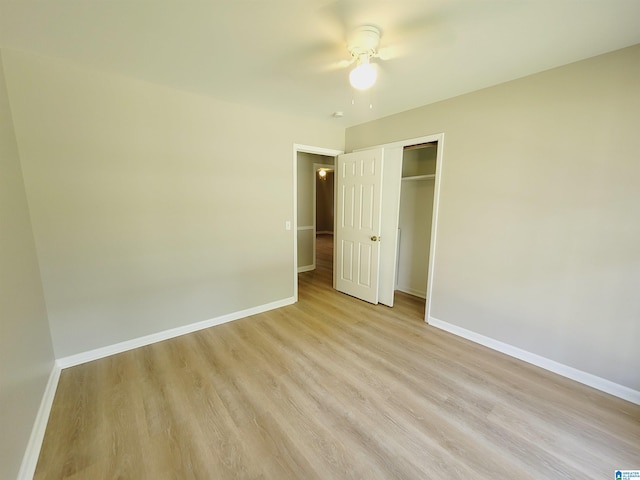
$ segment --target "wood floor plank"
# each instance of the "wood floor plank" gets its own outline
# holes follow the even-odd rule
[[[466,478],[592,479],[611,478],[615,468],[640,468],[640,407],[424,324],[424,300],[397,292],[394,308],[371,305],[332,290],[332,247],[330,237],[318,237],[317,269],[299,276],[299,303],[64,370],[61,375],[34,479],[328,479],[421,479]]]

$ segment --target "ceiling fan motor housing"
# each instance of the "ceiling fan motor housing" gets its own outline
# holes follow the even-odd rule
[[[366,55],[370,57],[375,55],[379,45],[381,33],[379,28],[372,25],[364,25],[355,29],[349,38],[347,47],[352,56],[356,58]]]

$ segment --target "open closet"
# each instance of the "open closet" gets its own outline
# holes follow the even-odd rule
[[[442,167],[444,132],[358,150],[337,157],[336,173],[336,214],[334,270],[334,286],[339,291],[374,304],[380,303],[393,308],[396,292],[400,291],[425,299],[425,320],[429,320],[431,308],[430,292],[433,286],[438,217],[439,196]]]
[[[430,142],[417,145],[407,146],[403,148],[398,231],[395,289],[422,298],[426,298],[427,290],[434,193],[437,152],[437,142]]]

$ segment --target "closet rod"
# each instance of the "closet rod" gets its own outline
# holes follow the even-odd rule
[[[412,176],[402,177],[402,181],[413,181],[430,179],[434,179],[435,178],[435,174],[431,174],[427,175],[420,175]]]

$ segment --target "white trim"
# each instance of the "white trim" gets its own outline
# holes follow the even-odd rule
[[[246,317],[289,305],[295,303],[294,297],[289,297],[284,299],[206,320],[152,334],[77,354],[57,359],[56,363],[59,368],[63,369],[123,352],[183,335]]]
[[[439,215],[439,205],[442,171],[444,144],[444,132],[430,137],[437,137],[436,166],[432,213],[431,232],[429,257],[427,287],[426,294],[427,294],[425,310],[425,321],[429,320],[431,312],[431,303],[435,273],[435,266],[436,244]]]
[[[301,152],[314,154],[332,157],[343,154],[345,152],[342,150],[331,149],[298,144],[294,144],[294,149],[296,152]]]
[[[31,480],[34,476],[47,425],[55,395],[61,371],[61,369],[56,361],[53,366],[46,386],[43,395],[25,451],[19,472],[17,478],[19,480]]]
[[[298,274],[297,269],[298,259],[298,255],[297,251],[298,247],[297,234],[297,209],[298,211],[297,202],[298,191],[297,186],[298,151],[299,145],[295,144],[293,146],[293,162],[292,166],[293,188],[293,216],[292,220],[293,228],[293,292],[294,302],[298,302]]]
[[[505,343],[429,316],[429,324],[435,327],[508,355],[578,382],[635,404],[640,405],[640,391],[635,390],[589,373],[585,372]]]
[[[418,145],[425,143],[429,143],[433,142],[438,141],[440,137],[444,133],[439,133],[420,137],[407,139],[378,145],[374,146],[364,147],[358,149],[354,149],[353,152],[372,149],[373,148],[393,148]]]
[[[298,267],[297,272],[300,273],[315,270],[315,265],[308,265],[306,266]]]
[[[424,299],[426,299],[426,292],[420,291],[419,290],[408,287],[403,287],[398,285],[397,287],[396,285],[396,290],[415,296]]]
[[[301,152],[334,157],[334,164],[337,156],[345,152],[342,150],[338,150],[293,143],[293,148],[293,204],[293,217],[292,221],[294,234],[293,237],[293,290],[294,294],[293,296],[294,302],[298,302],[298,270],[297,263],[298,262],[297,247],[297,173],[298,153]]]

